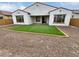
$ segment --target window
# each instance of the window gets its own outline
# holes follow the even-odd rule
[[[36,18],[36,22],[40,22],[40,17],[38,15]]]
[[[74,18],[74,15],[72,15],[72,18]]]
[[[65,15],[54,15],[54,22],[57,23],[64,23],[65,17]]]
[[[18,22],[24,22],[24,20],[23,15],[18,15],[20,16],[16,16],[17,23]]]
[[[2,15],[1,17],[0,15],[0,19],[3,19]]]

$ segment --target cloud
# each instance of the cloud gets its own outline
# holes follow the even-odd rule
[[[8,2],[2,3],[1,1],[0,6],[0,10],[11,11],[15,11],[17,9],[23,9],[31,4],[32,3],[26,2],[28,3],[24,2],[12,2],[14,3],[10,2]],[[59,2],[53,3],[55,2],[51,3],[49,1],[49,4],[54,5],[60,7],[64,7],[70,9],[79,9],[79,2]],[[57,4],[56,5],[56,3],[57,3]]]
[[[79,5],[79,2],[61,2],[62,5],[73,5],[74,6]]]
[[[11,11],[12,11],[17,8],[16,6],[12,4],[8,4],[7,2],[7,4],[1,3],[0,6],[0,10]]]
[[[20,6],[19,10],[20,9],[22,10],[27,7],[24,6]]]
[[[8,2],[10,3],[6,2],[8,3],[0,3],[0,10],[9,11],[14,11],[18,9],[22,9],[21,10],[25,8],[27,6],[22,5],[24,4],[18,3],[12,3]]]
[[[71,9],[79,9],[79,2],[61,2],[60,5],[60,7],[65,7]]]

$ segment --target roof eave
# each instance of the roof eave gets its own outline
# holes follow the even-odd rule
[[[72,11],[72,10],[65,8],[61,7],[56,9],[55,9],[48,12],[49,13],[56,10],[60,9],[64,9],[67,10]]]
[[[23,10],[18,9],[13,12],[12,13],[12,14],[17,11],[19,10],[24,12],[30,14],[30,13]]]

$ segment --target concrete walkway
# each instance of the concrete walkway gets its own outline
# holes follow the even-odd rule
[[[0,28],[5,27],[12,26],[14,24],[11,24],[7,25],[0,25]]]

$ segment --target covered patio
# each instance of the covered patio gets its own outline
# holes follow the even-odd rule
[[[49,16],[47,15],[45,16],[31,16],[32,22],[35,23],[44,24],[48,24],[49,22]]]

